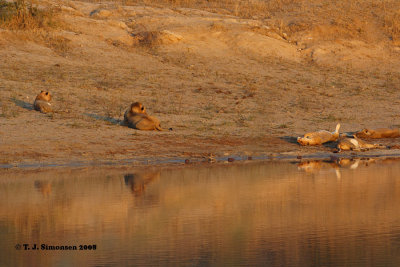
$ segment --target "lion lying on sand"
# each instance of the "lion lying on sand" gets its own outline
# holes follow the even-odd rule
[[[124,117],[124,124],[131,128],[137,129],[140,130],[154,130],[163,131],[162,127],[161,129],[160,121],[156,118],[147,114],[146,109],[143,105],[143,104],[139,102],[134,102],[136,103],[131,104],[130,108],[125,112]]]
[[[323,130],[316,132],[307,133],[302,137],[298,137],[297,140],[298,143],[304,146],[307,145],[320,145],[324,143],[332,141],[336,141],[339,137],[339,134],[340,124],[337,124],[336,129],[334,132],[329,132],[325,130]]]
[[[382,138],[393,138],[400,137],[400,133],[399,129],[379,128],[377,129],[364,129],[356,133],[356,136],[360,138],[371,138],[375,139]]]

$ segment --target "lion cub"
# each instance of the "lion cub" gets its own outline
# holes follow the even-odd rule
[[[361,131],[356,133],[356,136],[360,138],[370,138],[374,139],[383,138],[395,138],[400,137],[400,134],[399,129],[377,128],[379,129],[372,130],[374,129],[364,129]]]
[[[163,131],[163,130],[160,125],[160,121],[156,118],[147,114],[145,108],[142,103],[138,102],[134,102],[136,103],[131,104],[130,108],[125,112],[124,117],[124,124],[131,128],[137,129],[140,130],[154,130]]]
[[[386,148],[386,146],[378,144],[370,144],[366,143],[360,139],[355,135],[354,134],[353,138],[346,138],[348,137],[339,140],[337,147],[340,151],[346,151],[351,150],[360,151],[377,148]]]
[[[302,137],[298,137],[297,139],[298,143],[304,146],[307,145],[320,145],[324,143],[332,141],[336,141],[338,139],[339,135],[340,124],[337,124],[336,129],[334,132],[329,132],[325,130],[322,130],[317,132],[307,133]]]
[[[50,93],[46,91],[41,91],[37,96],[35,100],[33,105],[35,110],[45,113],[53,112],[50,101],[51,101],[52,97]]]

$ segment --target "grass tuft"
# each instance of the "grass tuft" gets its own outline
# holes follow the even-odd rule
[[[23,0],[19,0],[12,2],[8,2],[4,0],[0,0],[0,27],[8,29],[17,30],[30,30],[42,28],[53,28],[57,27],[57,21],[55,17],[55,8],[40,8],[36,7],[29,1]]]

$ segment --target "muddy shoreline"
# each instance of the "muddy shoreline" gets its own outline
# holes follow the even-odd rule
[[[88,168],[140,168],[176,168],[194,166],[207,166],[236,164],[253,163],[288,162],[301,163],[299,162],[320,161],[333,162],[345,159],[353,160],[358,159],[396,159],[400,160],[400,149],[393,149],[391,150],[379,150],[363,152],[356,152],[352,151],[339,153],[327,152],[321,152],[305,154],[300,154],[295,152],[277,153],[261,155],[249,156],[232,155],[219,157],[209,156],[201,158],[184,158],[180,157],[168,158],[144,158],[117,160],[76,161],[60,163],[45,162],[41,162],[6,164],[0,164],[0,173],[15,170],[15,171],[22,170],[26,171],[33,170],[50,170],[65,169]]]

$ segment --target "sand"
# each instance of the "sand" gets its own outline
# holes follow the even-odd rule
[[[354,38],[325,39],[331,30],[323,27],[288,38],[286,34],[262,19],[249,19],[191,8],[170,8],[139,5],[126,6],[119,4],[60,1],[57,16],[62,25],[38,38],[38,33],[0,29],[0,164],[12,166],[50,164],[109,162],[140,159],[189,159],[206,161],[211,157],[277,155],[303,156],[315,153],[332,153],[336,144],[311,147],[302,147],[296,143],[296,137],[308,132],[323,129],[333,131],[337,123],[341,123],[341,132],[352,132],[364,128],[399,127],[398,111],[400,106],[400,48],[383,40],[371,42]],[[120,124],[125,110],[135,101],[142,101],[150,115],[156,116],[167,131],[157,132],[138,131]],[[42,90],[51,91],[55,114],[43,114],[32,109],[34,98]],[[398,138],[375,141],[389,146],[399,144]]]

